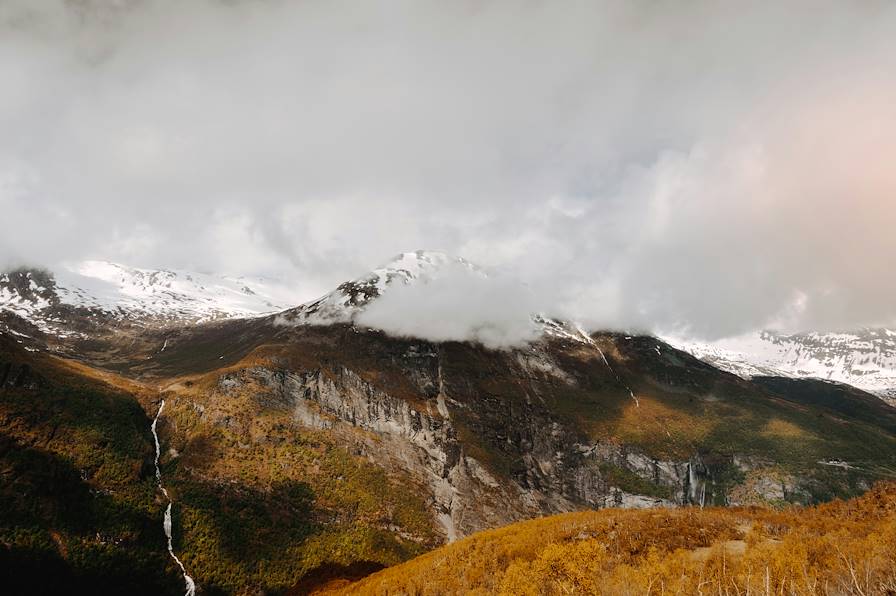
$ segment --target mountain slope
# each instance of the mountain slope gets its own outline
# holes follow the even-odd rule
[[[0,334],[0,538],[0,584],[6,594],[96,593],[181,594],[183,582],[164,550],[161,503],[157,499],[151,463],[153,450],[148,418],[137,399],[146,397],[138,386],[128,383],[113,385],[84,367],[59,361],[42,354],[29,353]]]
[[[209,514],[215,508],[195,502],[182,487],[198,484],[223,495],[253,487],[254,494],[265,494],[282,469],[306,484],[324,511],[355,490],[326,483],[307,459],[285,447],[312,438],[327,454],[340,447],[402,482],[423,499],[423,509],[406,508],[383,494],[378,513],[355,513],[351,519],[385,530],[414,511],[421,526],[406,525],[398,533],[424,549],[428,533],[438,541],[462,537],[478,530],[551,513],[612,506],[641,507],[657,505],[816,502],[861,493],[877,479],[889,477],[896,461],[896,439],[888,422],[836,410],[806,387],[774,389],[730,375],[652,338],[605,334],[577,338],[550,336],[525,349],[495,350],[458,342],[434,343],[393,337],[347,325],[277,325],[271,318],[217,323],[192,329],[155,360],[137,363],[125,374],[165,379],[168,409],[162,438],[178,455],[164,471],[184,510],[183,558],[200,585],[216,582],[208,567],[224,551],[202,539],[202,526],[221,527]],[[295,578],[340,575],[377,560],[369,551],[326,553],[323,548],[317,566],[292,568]],[[839,400],[855,400],[860,413],[868,398],[831,385]],[[258,559],[259,553],[241,550],[240,566],[251,568]],[[282,581],[283,576],[249,576],[253,581]],[[221,338],[242,337],[240,345],[222,346]],[[223,360],[201,346],[211,345],[228,356]],[[292,549],[293,561],[312,560]],[[341,523],[337,514],[326,525]]]
[[[602,594],[614,595],[728,593],[742,594],[819,593],[889,595],[896,586],[896,489],[884,485],[854,501],[780,512],[766,509],[731,509],[627,511],[613,510],[568,514],[514,524],[504,528],[482,532],[355,583],[334,580],[316,590],[313,594],[449,594],[474,593],[507,595]]]
[[[409,558],[439,543],[420,491],[407,491],[414,482],[398,470],[390,473],[354,453],[338,436],[295,425],[282,407],[251,390],[229,387],[222,393],[189,380],[160,392],[155,383],[136,382],[83,364],[25,350],[0,334],[0,500],[0,576],[10,593],[122,593],[131,582],[139,583],[130,593],[183,594],[184,581],[165,549],[163,509],[171,498],[174,549],[204,594],[252,592],[255,587],[285,590],[306,573],[330,561],[363,562],[368,572]],[[162,450],[159,465],[166,493],[162,495],[153,472],[152,415],[159,411],[159,399],[167,402],[156,426]],[[203,399],[189,400],[191,387]]]

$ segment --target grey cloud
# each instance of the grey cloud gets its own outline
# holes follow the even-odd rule
[[[285,276],[310,298],[406,249],[440,247],[524,281],[539,308],[578,318],[593,326],[675,329],[712,338],[763,326],[837,328],[894,321],[896,173],[890,162],[896,151],[896,7],[888,3],[812,2],[666,5],[649,2],[518,3],[199,1],[133,0],[128,2],[8,0],[0,4],[0,262],[106,258],[142,265]],[[484,299],[453,316],[470,328],[489,311]]]
[[[398,284],[392,287],[379,298],[371,302],[356,320],[359,324],[388,331],[393,334],[425,338],[435,341],[453,341],[472,340],[493,348],[522,345],[538,336],[531,317],[541,306],[529,288],[510,277],[493,273],[487,277],[463,264],[450,262],[433,278],[406,285]]]

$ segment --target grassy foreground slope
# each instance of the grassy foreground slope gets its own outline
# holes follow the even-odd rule
[[[317,594],[496,594],[519,595],[564,594],[843,594],[884,595],[896,594],[896,484],[881,484],[860,498],[807,508],[770,509],[758,508],[700,509],[604,510],[565,514],[524,522],[477,534],[351,584],[332,584],[318,590]]]

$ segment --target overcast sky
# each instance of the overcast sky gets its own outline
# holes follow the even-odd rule
[[[592,325],[676,329],[711,338],[761,327],[836,329],[895,321],[896,311],[896,4],[888,2],[498,2],[178,1],[0,0],[0,262],[52,265],[66,259],[103,258],[140,266],[276,275],[295,285],[298,298],[309,298],[406,250],[433,248],[457,254],[526,284],[531,301]]]

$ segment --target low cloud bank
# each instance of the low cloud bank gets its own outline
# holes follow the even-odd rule
[[[381,329],[393,335],[417,337],[434,341],[474,341],[493,348],[521,345],[538,337],[538,330],[531,318],[538,309],[538,304],[531,290],[509,276],[498,274],[487,275],[453,261],[445,265],[434,278],[417,280],[408,285],[394,283],[383,295],[372,301],[356,319],[356,324]]]

